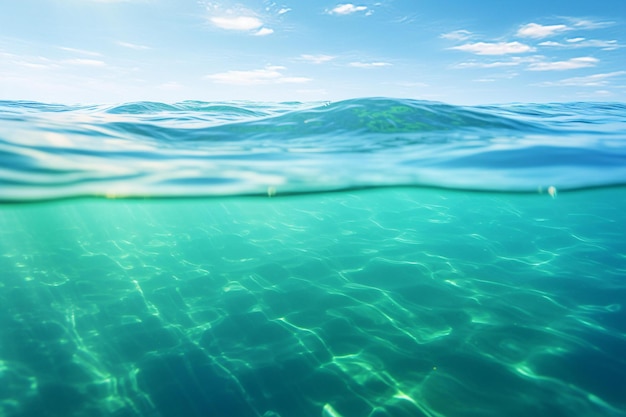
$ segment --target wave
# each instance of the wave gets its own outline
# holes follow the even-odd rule
[[[514,104],[491,106],[457,106],[434,102],[386,98],[367,98],[328,103],[274,103],[186,101],[174,104],[139,102],[115,105],[75,106],[19,101],[0,101],[0,201],[29,201],[88,196],[115,197],[175,197],[288,194],[387,186],[424,186],[507,192],[532,192],[552,186],[562,190],[626,184],[626,105],[621,103],[584,103]]]

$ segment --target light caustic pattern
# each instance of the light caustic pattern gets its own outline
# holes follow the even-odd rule
[[[541,195],[503,195],[411,189],[382,190],[295,197],[151,201],[78,201],[0,207],[0,303],[0,385],[0,415],[145,416],[379,417],[390,416],[626,416],[626,318],[624,314],[626,259],[623,243],[626,207],[623,189]]]

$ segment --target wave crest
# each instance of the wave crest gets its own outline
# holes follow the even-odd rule
[[[127,103],[114,106],[67,106],[28,102],[0,101],[0,156],[4,164],[0,170],[0,201],[27,201],[82,196],[133,197],[174,197],[267,194],[269,189],[279,193],[320,192],[358,187],[403,186],[453,187],[462,189],[531,192],[553,185],[562,190],[626,183],[626,105],[619,103],[569,103],[463,107],[425,101],[384,98],[368,98],[329,103],[268,103],[188,101],[174,104],[149,102]]]

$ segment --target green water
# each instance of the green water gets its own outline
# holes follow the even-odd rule
[[[276,417],[339,416],[347,417],[422,416],[626,416],[626,241],[626,193],[620,187],[558,194],[557,199],[544,194],[490,194],[414,188],[386,189],[287,197],[148,200],[78,200],[0,206],[0,416],[253,416]]]

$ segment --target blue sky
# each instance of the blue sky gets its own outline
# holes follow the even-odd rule
[[[0,6],[0,99],[18,99],[68,103],[107,103],[146,100],[169,102],[199,100],[315,101],[380,96],[434,100],[457,104],[564,101],[626,101],[626,0],[575,1],[549,0],[395,0],[344,2],[313,0],[208,0],[4,0]]]

